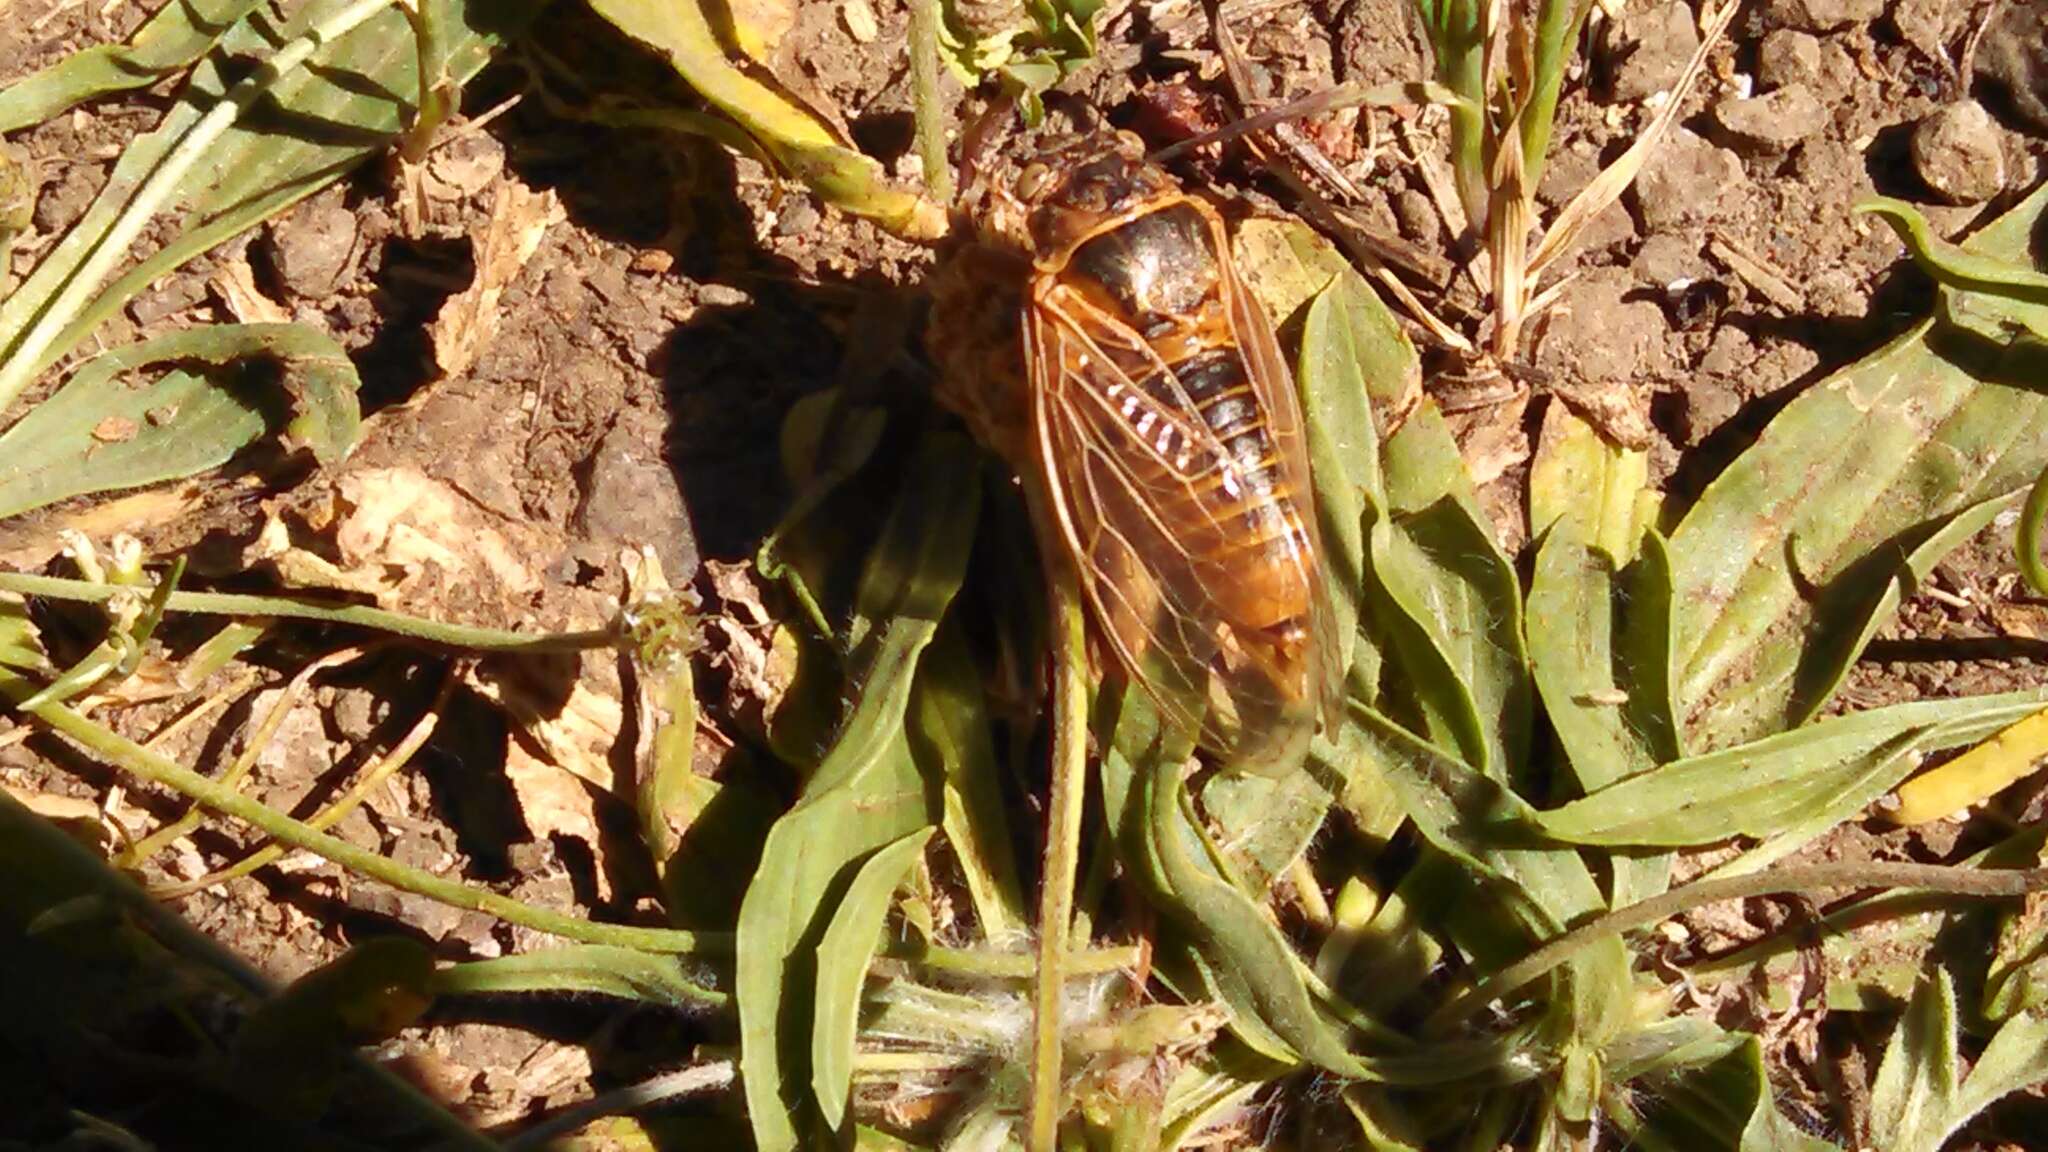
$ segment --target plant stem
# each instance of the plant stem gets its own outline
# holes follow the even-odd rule
[[[101,240],[0,366],[0,412],[9,407],[47,362],[64,353],[51,345],[127,252],[156,212],[175,194],[182,180],[244,111],[281,78],[301,65],[323,46],[352,31],[391,5],[392,0],[359,0],[288,43],[236,85],[185,134],[125,206]]]
[[[323,656],[296,673],[278,695],[236,758],[218,778],[220,786],[232,788],[238,786],[273,740],[291,710],[297,706],[313,676],[324,670],[353,661],[364,654],[365,648],[352,647]],[[138,868],[148,859],[198,827],[204,817],[201,806],[193,805],[177,819],[165,825],[128,848],[116,861],[124,868]]]
[[[1075,574],[1064,562],[1048,564],[1049,605],[1054,647],[1052,701],[1051,783],[1038,930],[1039,962],[1033,1005],[1032,1087],[1027,1148],[1034,1152],[1054,1152],[1061,1107],[1061,1016],[1085,794],[1087,689],[1084,621]]]
[[[991,979],[1034,979],[1039,971],[1037,958],[1030,954],[926,946],[917,948],[891,949],[884,954],[890,958],[933,971]],[[1142,950],[1135,945],[1070,951],[1064,955],[1064,974],[1069,978],[1098,975],[1121,970],[1135,970],[1141,962]]]
[[[2020,896],[2048,890],[2048,868],[2000,869],[1885,862],[1862,862],[1777,868],[1770,871],[1696,882],[1608,913],[1557,936],[1521,960],[1486,977],[1444,1005],[1430,1018],[1430,1029],[1439,1030],[1461,1022],[1488,1003],[1544,975],[1587,946],[1603,938],[1653,925],[1681,912],[1713,903],[1783,893],[1835,889],[1912,889],[1991,898]]]
[[[29,714],[99,757],[143,779],[174,789],[214,810],[250,824],[279,841],[309,851],[379,882],[460,908],[485,912],[515,924],[569,939],[665,953],[698,953],[730,951],[729,936],[593,922],[540,908],[406,866],[313,829],[84,718],[64,705],[46,703],[27,709]],[[36,692],[36,683],[10,668],[0,667],[0,696],[18,705]]]
[[[258,618],[286,618],[364,627],[435,644],[480,651],[536,653],[574,651],[611,646],[618,642],[618,633],[611,628],[546,634],[535,634],[443,623],[367,607],[351,605],[332,606],[283,597],[177,591],[168,596],[166,611]],[[84,581],[0,572],[0,593],[91,603],[105,602],[120,590]]]
[[[348,791],[304,822],[307,828],[324,832],[365,802],[372,790],[409,762],[435,731],[459,677],[452,666],[443,676],[441,684],[427,711],[392,750],[369,767]],[[191,881],[170,886],[152,893],[163,899],[176,899],[252,873],[285,855],[285,846],[273,843],[263,846],[235,864]]]
[[[911,0],[908,44],[917,144],[925,185],[931,198],[942,204],[950,204],[954,194],[952,171],[947,159],[947,111],[941,100],[939,58],[939,0]]]

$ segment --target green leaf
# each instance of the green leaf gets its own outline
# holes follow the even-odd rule
[[[661,53],[691,87],[712,105],[743,127],[771,152],[784,169],[830,203],[876,220],[891,230],[914,238],[929,239],[943,234],[946,222],[943,208],[891,184],[875,160],[840,144],[823,124],[772,87],[752,77],[724,55],[708,19],[695,0],[592,0],[592,9],[624,33]]]
[[[1920,701],[1831,718],[1813,725],[1732,748],[1676,761],[1619,781],[1584,798],[1533,816],[1534,823],[1554,839],[1583,844],[1675,847],[1711,844],[1739,835],[1765,837],[1839,811],[1844,794],[1874,798],[1913,770],[1916,754],[1975,741],[2039,709],[2048,692],[2038,691],[1948,700]]]
[[[1609,443],[1560,404],[1552,404],[1531,476],[1532,523],[1544,525],[1527,603],[1528,642],[1533,675],[1554,730],[1580,791],[1592,790],[1678,757],[1677,741],[1668,692],[1671,611],[1668,560],[1657,538],[1644,539],[1647,456]],[[1645,857],[1615,856],[1612,902],[1618,908],[1664,891],[1668,878],[1669,858],[1658,854]]]
[[[651,953],[612,945],[576,944],[456,965],[436,971],[428,987],[437,995],[504,993],[562,992],[603,995],[679,1009],[692,1009],[724,1005],[727,998],[713,986],[711,974],[689,957]]]
[[[1959,1086],[1955,992],[1948,970],[1938,967],[1919,986],[1898,1023],[1871,1088],[1870,1109],[1871,1141],[1888,1152],[1936,1152],[1970,1119],[2002,1097],[2048,1080],[2048,1020],[2023,1012],[2003,1024]]]
[[[172,191],[170,202],[185,209],[162,222],[166,244],[89,298],[25,369],[32,373],[59,359],[149,284],[211,247],[331,184],[397,138],[418,87],[416,54],[407,20],[394,8],[368,19],[351,33],[319,48],[305,65],[280,78],[212,145]],[[234,26],[195,69],[158,127],[128,144],[94,204],[0,307],[0,354],[8,370],[26,333],[76,281],[87,294],[98,288],[83,272],[145,181],[243,73],[247,59],[264,59],[278,46],[349,6],[348,0],[318,0],[298,8],[284,23],[260,6]],[[451,80],[464,82],[482,68],[506,39],[522,30],[545,0],[471,4],[464,0],[428,0],[440,4]]]
[[[1473,493],[1454,441],[1433,402],[1425,398],[1386,444],[1383,457],[1389,516],[1370,525],[1369,547],[1374,623],[1389,639],[1392,661],[1410,693],[1431,739],[1494,778],[1512,782],[1528,771],[1533,698],[1522,631],[1521,590],[1511,562],[1501,551]]]
[[[929,778],[944,780],[944,836],[961,868],[983,937],[999,945],[1023,938],[1026,932],[1025,898],[1018,874],[1013,835],[1000,785],[1000,773],[991,731],[992,720],[979,671],[960,628],[944,627],[925,654],[913,695],[912,747]]]
[[[1658,1076],[1643,1085],[1653,1090],[1640,1097],[1650,1104],[1642,1113],[1625,1104],[1613,1113],[1618,1127],[1628,1136],[1630,1145],[1660,1152],[1692,1152],[1697,1149],[1735,1149],[1739,1152],[1840,1152],[1836,1145],[1801,1132],[1777,1112],[1760,1042],[1753,1036],[1740,1036],[1724,1054],[1674,1076]],[[1715,1042],[1703,1039],[1692,1051],[1694,1056],[1711,1052]]]
[[[2007,296],[1944,289],[1945,313],[1808,390],[1780,412],[1758,441],[1708,487],[1673,535],[1681,661],[1678,692],[1687,731],[1699,747],[1724,747],[1804,723],[1826,703],[1864,638],[1890,615],[1900,571],[1933,563],[1955,519],[2024,489],[2048,462],[2048,397],[2038,389],[2044,351],[2012,337],[2015,331],[2048,331],[2048,307]],[[2048,201],[2046,187],[1963,246],[1977,257],[2025,251]]]
[[[809,1054],[813,1028],[814,946],[826,929],[835,899],[853,864],[878,848],[935,823],[925,780],[912,754],[906,730],[911,693],[920,654],[930,642],[963,577],[979,499],[978,466],[971,444],[955,433],[927,430],[906,471],[894,507],[863,573],[852,632],[866,638],[853,657],[852,704],[836,742],[812,775],[799,802],[771,830],[740,911],[734,991],[741,1023],[741,1069],[751,1124],[762,1152],[785,1152],[798,1146],[801,1118],[808,1114]]]
[[[859,867],[817,948],[816,1023],[812,1046],[812,1087],[828,1126],[837,1132],[844,1126],[851,1089],[860,1010],[860,993],[883,932],[891,897],[918,858],[932,831],[927,827],[878,849]]]
[[[1870,1101],[1870,1135],[1876,1146],[1899,1152],[1934,1152],[1945,1138],[1957,1106],[1958,1072],[1954,989],[1947,970],[1937,967],[1928,979],[1922,981],[1897,1025],[1872,1085]]]
[[[359,428],[356,369],[338,344],[319,330],[292,324],[211,326],[174,333],[102,354],[83,365],[66,385],[0,436],[0,519],[75,495],[136,487],[186,476],[228,463],[237,453],[262,437],[283,435],[324,463],[338,462],[354,444]],[[151,382],[137,386],[127,377],[144,369],[165,364],[178,365]],[[281,369],[281,380],[270,378],[265,369]]]
[[[165,5],[124,44],[97,45],[77,51],[0,91],[0,133],[13,132],[40,123],[77,104],[112,93],[153,85],[192,64],[220,39],[225,30],[255,8],[260,0],[181,0]]]

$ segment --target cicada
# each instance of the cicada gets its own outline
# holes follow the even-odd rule
[[[1012,190],[990,198],[983,243],[942,268],[935,293],[934,348],[941,370],[940,397],[1043,492],[1042,550],[1072,561],[1098,631],[1127,675],[1228,767],[1270,769],[1297,763],[1339,684],[1299,400],[1270,324],[1234,269],[1225,225],[1215,206],[1181,188],[1127,133],[1097,133],[1048,151],[1024,169]]]

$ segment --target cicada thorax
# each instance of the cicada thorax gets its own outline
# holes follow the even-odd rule
[[[1295,761],[1335,680],[1324,630],[1325,598],[1298,402],[1268,324],[1233,272],[1224,224],[1213,206],[1183,191],[1126,140],[1098,135],[1050,154],[1025,173],[997,234],[1024,268],[1019,316],[1023,371],[1014,386],[987,360],[977,381],[942,386],[942,396],[1023,473],[1042,477],[1058,546],[1074,560],[1098,625],[1126,671],[1229,762],[1250,766]],[[934,323],[954,325],[940,356],[944,372],[974,370],[971,302],[999,297],[998,257],[985,255],[952,262],[941,276]],[[1204,701],[1162,690],[1167,680],[1207,689]]]

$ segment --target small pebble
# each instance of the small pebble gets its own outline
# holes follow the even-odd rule
[[[1718,217],[1727,194],[1743,185],[1745,174],[1740,160],[1730,151],[1717,146],[1685,128],[1673,126],[1643,168],[1630,194],[1647,233],[1680,229]]]
[[[357,229],[354,214],[336,200],[326,199],[307,205],[271,226],[268,235],[269,255],[282,287],[295,298],[317,301],[333,294],[348,264],[356,242]]]
[[[1777,89],[1763,96],[1722,101],[1715,107],[1715,120],[1736,148],[1751,154],[1780,153],[1823,131],[1829,124],[1828,112],[1804,84],[1794,84]]]
[[[1836,32],[1877,19],[1885,10],[1885,0],[1768,0],[1764,7],[1765,19],[1769,25],[1816,33]]]
[[[1638,101],[1673,88],[1700,42],[1693,9],[1685,3],[1672,2],[1624,16],[1620,31],[1621,37],[1636,44],[1614,72],[1613,94],[1617,100]]]
[[[1757,77],[1767,91],[1793,85],[1812,85],[1820,78],[1822,69],[1820,40],[1810,34],[1790,29],[1779,29],[1768,34],[1759,46]]]
[[[1958,206],[1978,203],[1997,195],[2005,184],[2005,170],[1999,130],[1981,104],[1966,100],[1940,108],[1916,125],[1910,143],[1911,160],[1922,181],[1944,202]]]

